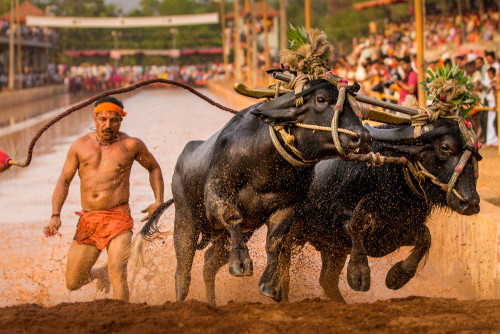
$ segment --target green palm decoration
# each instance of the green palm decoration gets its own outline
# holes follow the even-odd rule
[[[297,29],[290,23],[289,22],[290,28],[288,32],[287,31],[287,36],[289,41],[290,47],[288,47],[292,50],[295,50],[304,45],[309,44],[310,44],[309,38],[306,30],[304,27],[300,27]]]
[[[451,68],[447,63],[445,66],[440,66],[436,67],[436,75],[429,70],[427,70],[428,77],[427,77],[426,81],[420,82],[422,89],[428,94],[427,99],[434,101],[442,101],[453,104],[457,107],[454,108],[456,116],[466,117],[480,101],[478,96],[471,92],[474,86],[474,82],[473,79],[466,76],[464,70],[459,70],[457,64],[452,64]]]

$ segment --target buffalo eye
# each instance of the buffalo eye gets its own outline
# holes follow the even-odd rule
[[[322,104],[323,103],[327,102],[326,101],[326,99],[325,98],[320,96],[320,97],[317,98],[317,102]]]
[[[441,151],[445,152],[449,152],[450,149],[448,144],[442,144],[441,147]]]

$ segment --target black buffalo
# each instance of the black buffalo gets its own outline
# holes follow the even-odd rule
[[[175,209],[174,242],[177,260],[175,279],[177,301],[183,301],[188,294],[192,263],[196,249],[202,249],[211,241],[211,246],[206,252],[203,272],[208,302],[215,304],[215,277],[217,272],[225,263],[229,263],[229,272],[235,276],[250,276],[253,270],[246,243],[256,229],[264,224],[268,225],[266,248],[268,264],[259,284],[261,293],[278,300],[282,299],[278,276],[273,268],[277,268],[280,250],[291,223],[295,205],[301,202],[305,196],[313,175],[313,166],[300,168],[293,166],[282,157],[272,143],[269,126],[288,126],[298,122],[330,127],[338,94],[337,88],[323,80],[308,82],[304,89],[310,93],[304,96],[305,104],[296,108],[294,96],[284,96],[269,102],[252,106],[238,113],[218,132],[206,141],[192,141],[187,144],[178,159],[173,176],[172,187]],[[295,138],[295,145],[305,160],[317,161],[339,155],[333,141],[331,133],[292,126],[288,129]],[[370,136],[345,98],[339,121],[339,127],[354,131],[358,136],[340,134],[339,138],[346,153],[358,148],[369,149]],[[143,227],[140,235],[146,235],[153,230],[158,214]],[[286,147],[281,138],[281,144]]]
[[[288,300],[290,253],[291,244],[302,245],[308,242],[321,252],[322,266],[319,281],[328,298],[337,301],[344,301],[337,284],[348,254],[351,254],[347,272],[348,283],[354,290],[365,291],[370,288],[370,272],[367,256],[382,257],[403,246],[414,246],[408,258],[394,265],[386,275],[386,287],[398,290],[413,277],[420,262],[428,253],[431,243],[431,235],[425,224],[433,208],[448,208],[461,214],[470,215],[478,213],[480,200],[476,191],[473,159],[469,159],[454,188],[463,200],[452,194],[448,205],[445,192],[427,177],[419,183],[410,173],[410,179],[416,191],[422,196],[425,192],[426,199],[413,192],[405,178],[403,165],[389,165],[371,167],[363,163],[344,162],[338,158],[319,162],[315,168],[314,179],[305,199],[293,220],[292,227],[282,252],[281,270],[284,299]],[[409,140],[405,143],[395,141],[388,137],[380,138],[391,142],[378,141],[376,131],[371,131],[374,150],[386,155],[404,156],[410,161],[418,161],[443,184],[448,183],[465,150],[474,150],[474,159],[481,159],[471,142],[467,146],[456,121],[441,119],[430,124],[433,129],[415,140]],[[394,131],[414,133],[412,127],[403,127]]]

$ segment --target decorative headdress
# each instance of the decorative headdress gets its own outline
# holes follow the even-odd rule
[[[329,70],[329,61],[333,56],[334,47],[331,43],[327,41],[327,37],[326,33],[317,29],[311,29],[306,31],[304,27],[296,28],[290,23],[290,29],[287,33],[290,45],[289,49],[283,49],[280,53],[280,60],[284,67],[294,71],[311,76],[312,79],[318,79]]]
[[[473,79],[466,76],[464,71],[458,69],[458,65],[455,64],[451,67],[447,64],[443,66],[437,66],[435,74],[428,70],[427,71],[428,76],[426,80],[420,83],[423,89],[428,95],[427,99],[434,101],[429,108],[438,111],[447,116],[460,116],[464,117],[468,115],[480,101],[479,97],[470,91],[474,86]]]

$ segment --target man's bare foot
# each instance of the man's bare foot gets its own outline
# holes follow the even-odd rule
[[[96,280],[96,287],[98,291],[102,291],[105,293],[109,293],[110,291],[111,283],[109,279],[108,271],[108,267],[104,265],[104,267],[94,269],[93,271],[93,275]]]

